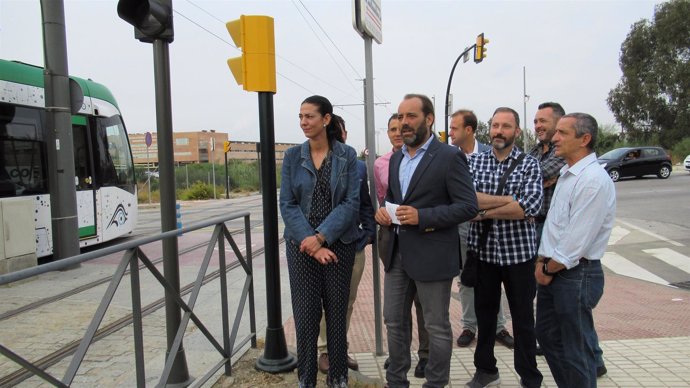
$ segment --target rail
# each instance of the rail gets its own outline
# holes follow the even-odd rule
[[[205,383],[220,369],[225,367],[224,373],[229,376],[232,372],[231,357],[250,341],[252,347],[256,348],[256,328],[254,298],[250,222],[250,212],[237,212],[192,224],[183,228],[129,241],[72,257],[0,276],[0,286],[6,285],[56,270],[63,270],[82,263],[120,252],[124,252],[97,309],[76,350],[63,378],[59,379],[45,371],[44,367],[24,358],[0,342],[0,353],[20,366],[22,372],[26,371],[57,387],[70,387],[90,346],[100,333],[99,327],[123,277],[129,272],[131,287],[132,313],[131,318],[132,323],[137,387],[146,387],[142,321],[144,313],[148,306],[142,308],[140,291],[139,262],[152,274],[168,294],[174,295],[175,302],[184,312],[172,347],[168,350],[163,370],[156,386],[163,387],[166,383],[190,319],[220,355],[220,360],[205,373],[194,381],[191,386],[198,387]],[[214,227],[195,281],[184,288],[191,294],[187,303],[182,299],[182,295],[168,282],[140,247],[158,241],[205,228]],[[222,344],[214,337],[194,311],[195,303],[202,287],[208,280],[206,273],[216,246],[218,251],[221,302]],[[233,325],[230,329],[227,286],[227,272],[240,265],[245,272],[244,284],[235,315]],[[246,258],[243,254],[224,223],[244,217],[245,246]],[[238,342],[237,336],[247,300],[249,304],[250,333]],[[226,262],[225,245],[227,241],[238,260],[238,265],[229,268]]]

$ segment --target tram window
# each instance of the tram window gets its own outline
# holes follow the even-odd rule
[[[100,176],[102,185],[134,185],[134,175],[132,165],[132,160],[127,137],[125,133],[122,125],[118,118],[113,117],[108,119],[102,119],[99,128],[97,139],[99,148],[103,152],[99,152],[100,158]]]
[[[39,110],[14,106],[7,104],[0,104],[0,197],[8,197],[47,192],[47,186],[42,145],[40,141],[40,115]]]

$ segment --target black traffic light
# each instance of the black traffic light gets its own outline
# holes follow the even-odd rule
[[[174,38],[172,10],[172,0],[119,0],[117,8],[118,14],[121,18],[135,27],[135,38],[143,42],[150,43],[158,39],[171,43]]]

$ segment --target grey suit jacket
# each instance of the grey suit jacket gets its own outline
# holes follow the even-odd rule
[[[450,279],[458,275],[460,267],[459,244],[457,229],[458,224],[474,218],[478,211],[476,195],[464,153],[457,148],[441,143],[434,137],[416,169],[412,177],[404,200],[401,192],[399,170],[403,155],[400,150],[391,157],[389,168],[389,183],[385,201],[401,205],[408,205],[417,209],[419,217],[419,224],[414,226],[407,225],[389,229],[391,241],[398,241],[390,245],[383,258],[385,271],[389,271],[396,244],[401,254],[403,268],[412,279],[420,281],[436,281]]]

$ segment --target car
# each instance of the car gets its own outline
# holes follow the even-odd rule
[[[643,146],[641,147],[626,147],[614,149],[602,155],[598,158],[598,162],[604,167],[611,178],[615,182],[623,177],[641,177],[647,175],[655,175],[662,179],[666,179],[670,177],[672,170],[672,163],[671,158],[662,147]]]
[[[690,171],[690,155],[687,155],[684,161],[684,166],[686,170]]]

